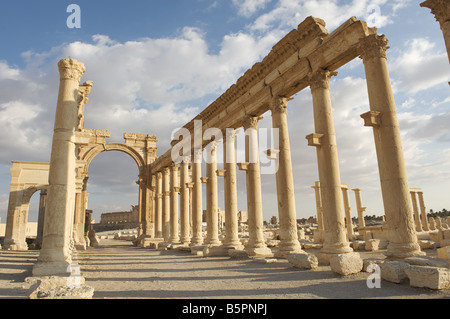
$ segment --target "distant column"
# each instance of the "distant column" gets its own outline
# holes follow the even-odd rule
[[[40,191],[40,197],[39,206],[38,221],[37,236],[35,240],[36,248],[40,249],[42,245],[43,231],[44,222],[45,218],[45,210],[47,198],[47,190],[45,189]]]
[[[190,157],[185,157],[181,163],[180,174],[180,210],[181,232],[181,242],[184,244],[190,244],[190,232],[189,213],[190,209],[189,205],[190,199],[190,190],[188,186],[189,182],[189,165]]]
[[[360,228],[365,227],[364,212],[366,208],[367,207],[362,207],[361,194],[360,195],[361,190],[359,189],[353,189],[353,190],[355,194],[355,198],[357,207],[358,219],[358,223]]]
[[[323,212],[321,195],[320,186],[320,182],[315,182],[315,186],[310,187],[313,188],[315,191],[316,206],[317,218],[318,228],[319,230],[323,230]]]
[[[162,224],[162,235],[165,241],[169,241],[170,237],[170,197],[171,193],[170,188],[170,168],[166,166],[163,170],[163,201]]]
[[[202,226],[202,217],[203,213],[202,204],[202,169],[201,165],[202,161],[202,149],[197,149],[199,150],[194,150],[194,160],[192,164],[192,181],[193,185],[192,192],[192,233],[191,246],[197,246],[203,244]]]
[[[388,229],[389,244],[386,253],[387,257],[404,258],[412,256],[423,255],[420,248],[415,231],[406,169],[396,108],[388,72],[386,52],[388,48],[388,40],[383,36],[373,34],[361,40],[358,49],[360,55],[364,63],[370,107],[371,111],[360,116],[365,120],[365,125],[373,128],[384,208]]]
[[[423,193],[420,189],[417,193],[418,195],[419,202],[421,213],[423,230],[425,231],[429,231],[430,229],[427,217],[426,207],[424,201]]]
[[[156,175],[156,198],[155,219],[155,237],[157,238],[161,238],[163,237],[162,232],[162,222],[163,200],[163,187],[162,189],[163,184],[162,181],[163,181],[161,172],[157,172]]]
[[[419,211],[417,201],[416,191],[415,189],[411,189],[410,192],[412,203],[414,215],[414,219],[417,233],[418,232],[421,232],[422,230],[421,220],[419,215]]]
[[[352,236],[354,235],[353,231],[353,227],[351,215],[351,209],[349,201],[348,187],[346,184],[342,184],[342,191],[344,203],[344,207],[346,219],[347,231],[347,235],[349,240],[351,240]]]

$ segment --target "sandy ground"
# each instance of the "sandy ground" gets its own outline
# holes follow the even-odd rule
[[[327,266],[321,266],[315,270],[302,270],[292,267],[286,260],[280,259],[273,263],[258,263],[251,259],[236,260],[225,257],[198,257],[186,252],[175,250],[158,251],[134,247],[130,241],[112,240],[102,240],[100,247],[77,253],[77,260],[87,284],[95,289],[94,299],[253,299],[332,299],[343,298],[358,299],[362,298],[419,299],[429,299],[450,298],[450,290],[435,291],[428,289],[410,287],[409,283],[395,284],[381,280],[381,288],[367,288],[368,273],[361,273],[345,277],[335,274]],[[31,269],[38,255],[37,251],[20,252],[0,251],[0,298],[27,298],[29,291],[24,279],[31,275]],[[377,253],[361,252],[362,259],[381,255]]]

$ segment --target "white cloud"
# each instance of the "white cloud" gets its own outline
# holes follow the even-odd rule
[[[389,68],[395,75],[395,79],[400,82],[399,84],[403,91],[413,94],[429,89],[437,85],[445,84],[449,81],[450,77],[447,52],[436,52],[434,43],[424,38],[415,38],[405,42],[405,48],[391,61],[388,60]]]
[[[260,9],[263,9],[267,3],[271,2],[273,0],[233,0],[232,2],[234,6],[238,7],[238,14],[243,16],[245,17],[249,17],[254,14],[254,13]]]

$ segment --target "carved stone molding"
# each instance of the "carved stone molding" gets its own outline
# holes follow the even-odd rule
[[[60,74],[60,79],[63,80],[73,80],[79,83],[83,74],[85,73],[85,68],[84,64],[76,60],[72,59],[61,59],[63,60],[59,61],[58,66]]]
[[[447,0],[426,0],[419,5],[422,7],[426,7],[430,9],[431,9],[431,13],[435,16],[436,20],[441,24],[441,28],[442,28],[442,24],[450,20],[450,2]]]
[[[246,116],[243,121],[243,126],[245,130],[250,129],[248,128],[257,129],[258,125],[258,122],[263,119],[263,117],[257,116]]]
[[[329,81],[332,76],[337,76],[339,72],[334,72],[327,70],[321,69],[317,71],[310,75],[310,86],[312,90],[317,89],[329,89]]]
[[[276,113],[285,114],[287,113],[287,103],[291,100],[293,100],[293,98],[288,98],[279,96],[272,99],[270,104],[269,107],[272,112],[272,114],[278,114]]]
[[[361,39],[360,43],[358,47],[358,53],[360,54],[360,58],[364,61],[369,60],[375,58],[383,58],[387,59],[386,52],[389,48],[388,43],[388,39],[383,35],[373,34]]]

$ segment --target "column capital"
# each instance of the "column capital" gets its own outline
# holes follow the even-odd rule
[[[162,173],[165,175],[169,175],[170,173],[170,168],[169,167],[166,167],[162,168]]]
[[[315,72],[309,75],[309,79],[310,87],[312,90],[319,89],[329,89],[329,81],[332,76],[337,76],[339,72],[335,72],[323,69],[320,69]]]
[[[361,39],[358,47],[358,51],[360,58],[364,61],[376,58],[382,58],[387,59],[386,52],[389,48],[388,43],[388,39],[383,35],[373,34]]]
[[[173,162],[173,163],[170,164],[170,169],[173,171],[177,171],[178,169],[178,163]]]
[[[159,179],[163,178],[162,177],[162,173],[163,172],[160,171],[156,172],[156,177]]]
[[[79,83],[83,74],[85,73],[85,68],[84,64],[74,59],[63,59],[59,61],[58,66],[60,74],[60,80],[73,80]]]
[[[270,110],[272,111],[272,114],[277,113],[286,114],[287,112],[287,103],[292,100],[294,99],[292,98],[290,98],[279,96],[272,98],[271,102],[269,105]]]
[[[239,129],[231,128],[227,128],[222,130],[223,136],[226,137],[226,141],[230,141],[230,139],[234,140],[239,132]]]
[[[181,163],[179,164],[183,165],[187,165],[191,163],[191,156],[184,156],[182,159]]]
[[[449,1],[445,0],[426,0],[419,5],[422,7],[426,7],[430,9],[431,9],[431,13],[435,16],[436,20],[441,24],[441,29],[443,23],[449,21],[450,19],[450,5]]]
[[[248,128],[257,129],[258,125],[258,122],[264,118],[260,116],[254,116],[248,115],[250,116],[246,116],[243,120],[243,126],[245,130],[250,129]]]

